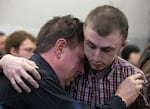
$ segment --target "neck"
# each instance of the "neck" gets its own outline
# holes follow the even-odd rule
[[[109,66],[101,70],[93,70],[94,73],[99,75],[100,77],[104,77],[105,76],[110,72],[111,66]]]
[[[48,52],[40,54],[48,63],[52,68],[54,71],[54,72],[56,75],[59,81],[62,88],[65,88],[65,80],[63,78],[63,72],[62,74],[61,70],[59,66],[59,62],[56,56],[52,51],[48,51]]]

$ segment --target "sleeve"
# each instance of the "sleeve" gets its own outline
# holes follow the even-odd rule
[[[0,75],[0,103],[4,102],[2,101],[4,100],[8,97],[6,97],[7,95],[7,91],[9,88],[9,84],[5,77],[3,76],[5,75]]]
[[[129,106],[128,109],[149,109],[149,102],[148,104],[147,98],[144,94],[140,92],[140,95],[139,96],[134,103]]]
[[[147,98],[147,88],[148,88],[145,84],[144,87],[140,92],[140,93],[139,97],[135,100],[136,101],[127,108],[129,109],[149,109],[149,104]],[[146,84],[147,80],[143,72],[139,69],[135,67],[134,66],[131,72],[129,71],[126,75],[125,77],[129,76],[136,73],[141,73],[143,75],[143,79],[145,82]]]
[[[3,73],[3,69],[0,65],[0,77]],[[0,55],[0,61],[1,59],[3,56],[4,55]]]
[[[114,96],[104,105],[100,106],[100,109],[126,109],[126,105],[124,101],[122,101],[122,98],[118,96]]]
[[[12,99],[17,99],[17,98],[19,95],[20,94],[16,92],[11,85],[10,81],[3,75],[0,75],[0,103],[1,103],[5,102],[9,100],[10,101]]]

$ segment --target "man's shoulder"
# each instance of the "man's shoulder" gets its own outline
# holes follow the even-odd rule
[[[144,72],[137,67],[133,65],[127,61],[121,58],[122,57],[117,57],[115,61],[115,62],[114,66],[121,69],[135,73],[142,73]]]

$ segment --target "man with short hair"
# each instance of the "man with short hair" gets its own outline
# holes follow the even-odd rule
[[[121,57],[132,64],[136,66],[137,66],[141,55],[140,52],[140,48],[139,50],[138,46],[131,44],[132,45],[128,45],[124,47],[121,51]]]
[[[65,16],[61,17],[56,17],[53,19],[47,22],[42,28],[37,38],[37,47],[36,52],[39,54],[32,55],[31,60],[35,62],[37,65],[39,69],[38,70],[42,76],[42,78],[38,83],[40,84],[40,88],[37,90],[32,89],[32,93],[28,94],[24,92],[21,94],[17,93],[12,87],[10,83],[5,77],[1,76],[0,79],[0,102],[2,105],[4,109],[54,109],[58,109],[64,105],[64,109],[68,108],[69,109],[77,109],[76,104],[80,107],[84,106],[84,104],[77,102],[72,98],[63,90],[65,86],[65,83],[76,75],[78,75],[79,72],[83,72],[83,64],[82,60],[84,59],[83,45],[83,41],[82,22],[70,16]],[[68,61],[72,59],[72,62]],[[84,107],[89,107],[85,105],[86,106]]]
[[[100,105],[104,104],[114,95],[117,88],[122,81],[129,76],[136,73],[140,73],[143,74],[143,77],[146,83],[146,81],[145,77],[143,73],[143,72],[129,63],[120,58],[118,55],[119,54],[121,49],[127,44],[128,26],[128,22],[126,17],[119,9],[112,6],[109,6],[105,5],[103,6],[99,6],[94,9],[90,12],[86,18],[84,26],[84,47],[85,55],[88,61],[88,65],[86,66],[89,66],[85,74],[75,79],[70,86],[69,91],[70,95],[75,98],[75,99],[83,102],[84,103],[88,104],[92,107],[96,107]],[[144,109],[149,105],[146,99],[147,99],[146,95],[145,94],[146,89],[143,89],[144,95],[142,96],[140,95],[138,99],[128,108],[133,109]],[[129,87],[130,89],[130,84]]]

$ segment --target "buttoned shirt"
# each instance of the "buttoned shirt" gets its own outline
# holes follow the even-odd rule
[[[87,104],[91,106],[92,107],[96,107],[100,105],[105,104],[115,93],[117,89],[117,88],[122,81],[130,75],[137,73],[141,73],[142,74],[145,81],[146,82],[145,76],[141,70],[132,65],[128,62],[119,57],[116,57],[112,64],[110,68],[105,74],[106,75],[102,77],[99,73],[95,73],[94,71],[89,68],[85,73],[84,75],[78,77],[73,81],[68,89],[69,92],[71,96],[77,100]],[[141,94],[143,96],[139,96],[137,100],[128,108],[132,109],[144,109],[149,105],[146,99],[147,98],[145,94],[146,94],[146,89],[145,89],[141,92],[145,95]],[[130,84],[129,87],[130,89]]]

